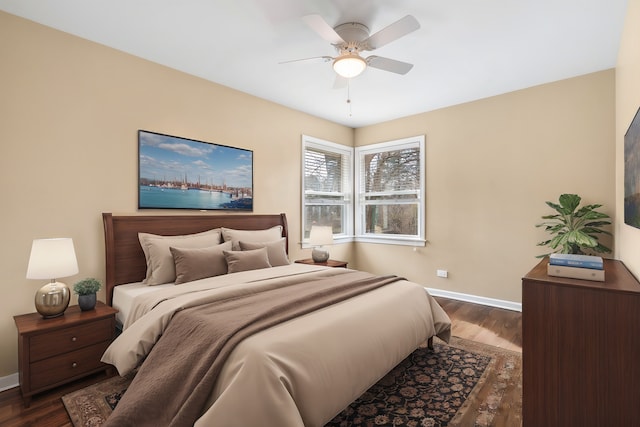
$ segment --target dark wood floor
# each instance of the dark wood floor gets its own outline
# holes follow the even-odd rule
[[[522,352],[522,314],[519,312],[474,304],[460,301],[436,297],[435,298],[448,314],[452,321],[452,335],[471,340],[488,344],[499,347]]]
[[[452,332],[456,336],[514,350],[521,351],[522,340],[521,327],[521,313],[512,311],[441,298],[436,298],[451,318],[453,327]],[[61,400],[61,396],[75,390],[80,389],[106,378],[104,374],[97,374],[85,379],[33,397],[30,408],[24,408],[18,387],[0,393],[0,426],[6,427],[23,426],[51,427],[72,426]]]

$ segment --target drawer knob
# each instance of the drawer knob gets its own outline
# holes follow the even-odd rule
[[[76,368],[77,367],[77,363],[75,362],[72,363],[72,368]]]
[[[72,342],[76,342],[77,340],[77,339],[74,335],[71,339]]]

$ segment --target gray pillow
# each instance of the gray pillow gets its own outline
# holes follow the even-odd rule
[[[227,263],[228,273],[232,273],[250,270],[269,268],[271,267],[268,256],[266,247],[258,249],[245,251],[223,251]]]
[[[288,265],[290,264],[285,247],[285,238],[280,239],[275,241],[258,243],[240,241],[239,245],[242,251],[258,249],[266,247],[270,266],[277,266]]]
[[[164,236],[145,233],[138,233],[139,240],[145,256],[147,265],[147,271],[146,276],[142,283],[148,285],[156,285],[174,282],[176,277],[174,260],[170,251],[169,247],[192,248],[202,248],[209,247],[220,244],[220,238],[221,232],[219,228],[207,231],[188,235],[170,236]]]
[[[175,285],[215,276],[227,274],[227,265],[223,250],[231,250],[231,241],[214,246],[205,248],[181,248],[169,247],[174,260],[176,276]]]

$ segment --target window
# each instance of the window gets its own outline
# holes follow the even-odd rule
[[[353,181],[352,176],[353,148],[303,135],[302,140],[303,169],[302,196],[302,230],[303,244],[308,240],[310,231],[312,225],[333,226],[334,242],[351,241],[353,234]]]
[[[413,245],[417,246],[425,244],[424,221],[424,181],[425,162],[424,149],[424,135],[410,138],[355,148],[356,176],[356,241]]]

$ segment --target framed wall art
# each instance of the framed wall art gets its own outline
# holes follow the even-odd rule
[[[636,228],[640,228],[640,108],[632,121],[624,137],[624,219],[625,223]]]
[[[142,130],[138,130],[139,171],[138,182],[138,208],[143,209],[176,209],[253,211],[253,152],[249,150]]]

